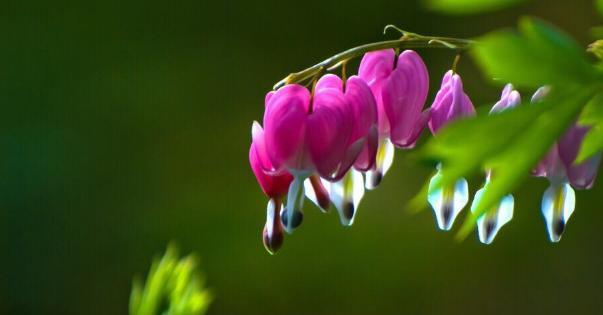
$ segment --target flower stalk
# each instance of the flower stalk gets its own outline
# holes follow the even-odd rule
[[[402,32],[403,36],[396,40],[382,41],[363,45],[352,48],[332,56],[313,66],[298,72],[292,73],[274,85],[274,91],[287,84],[301,83],[309,79],[315,78],[321,75],[328,70],[333,70],[350,60],[364,55],[365,53],[375,51],[392,48],[397,49],[430,48],[442,48],[455,50],[459,54],[468,49],[474,42],[473,40],[444,37],[426,36],[400,30],[392,26],[387,26],[384,30],[394,28]]]

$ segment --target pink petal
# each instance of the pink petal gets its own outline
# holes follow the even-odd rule
[[[439,129],[448,122],[448,113],[450,108],[442,105],[436,106],[435,100],[433,105],[431,107],[431,116],[428,122],[428,125],[432,133],[432,134],[436,134]],[[452,103],[453,95],[447,91],[443,92],[445,90],[440,90],[436,97],[436,101],[440,101],[437,104],[445,104]]]
[[[282,87],[271,96],[265,110],[264,119],[265,137],[267,152],[274,167],[278,170],[284,167],[294,168],[298,166],[299,155],[303,153],[303,147],[306,124],[307,113],[310,105],[310,94],[308,90],[300,85],[293,84]]]
[[[275,91],[271,91],[267,93],[265,97],[265,106],[267,105],[272,97],[275,93]]]
[[[323,89],[316,92],[313,101],[313,111],[308,117],[306,133],[306,142],[311,159],[318,173],[324,178],[330,177],[338,168],[345,155],[348,145],[353,125],[344,95],[340,92],[334,89]]]
[[[559,154],[566,168],[570,168],[572,166],[581,146],[582,141],[589,128],[587,127],[578,126],[575,124],[573,124],[558,141],[559,147]]]
[[[322,76],[318,81],[315,88],[315,92],[320,92],[320,90],[331,88],[337,90],[341,92],[343,91],[343,82],[339,76],[332,74],[327,74],[323,76]]]
[[[432,107],[441,107],[442,98],[448,95],[449,91],[451,87],[451,79],[453,75],[454,74],[452,70],[448,70],[445,74],[442,80],[440,89],[437,93],[434,101]],[[436,104],[440,104],[441,105],[436,105]]]
[[[377,126],[375,124],[370,130],[367,136],[367,141],[364,147],[358,156],[354,164],[354,168],[360,171],[367,171],[373,168],[375,164],[376,160],[376,156],[379,142]]]
[[[410,138],[416,135],[417,122],[419,122],[422,110],[426,100],[429,87],[429,82],[427,68],[418,54],[414,51],[406,50],[399,56],[397,66],[386,82],[382,92],[383,105],[389,121],[391,138],[393,143],[411,143]]]
[[[258,150],[254,142],[251,144],[249,155],[249,159],[252,170],[261,188],[266,195],[272,198],[282,198],[287,192],[290,184],[293,178],[290,174],[286,172],[280,175],[269,175],[264,172],[262,168]]]
[[[262,169],[266,173],[274,172],[276,171],[273,166],[271,162],[266,148],[264,131],[261,126],[257,121],[254,121],[252,125],[252,144],[255,148],[257,156],[257,160]]]
[[[545,177],[556,181],[561,180],[567,176],[565,166],[560,157],[559,152],[559,147],[556,142],[549,151],[532,171],[532,175],[538,177]]]
[[[490,113],[496,113],[501,112],[509,108],[513,108],[521,103],[521,99],[520,95],[517,91],[513,89],[513,84],[507,84],[503,90],[501,96],[500,100],[492,107]]]
[[[342,160],[335,174],[331,176],[324,178],[330,181],[335,182],[341,180],[349,170],[352,166],[363,149],[365,147],[367,139],[366,138],[362,138],[353,143],[348,147]]]
[[[600,164],[602,155],[600,153],[577,165],[572,166],[568,171],[568,176],[571,184],[574,188],[579,189],[590,189],[594,183],[594,181],[597,175],[599,164]]]
[[[584,137],[590,128],[579,126],[574,124],[559,140],[559,155],[566,169],[566,172],[572,186],[581,189],[587,189],[591,187],[597,174],[598,167],[601,157],[600,153],[579,164],[573,164],[578,154],[583,141]]]
[[[358,74],[372,89],[374,85],[377,85],[390,75],[394,67],[395,52],[392,48],[378,51],[366,53],[360,63]]]
[[[401,148],[408,149],[414,148],[414,147],[427,123],[431,115],[431,109],[427,109],[422,112],[415,122],[413,122],[414,129],[410,133],[407,138],[397,139],[392,138],[392,142],[397,146]]]
[[[383,105],[381,90],[386,80],[390,75],[394,69],[395,51],[392,49],[380,50],[382,51],[371,52],[364,55],[359,68],[358,75],[360,77],[366,82],[371,89],[375,98],[377,104],[378,116],[379,133],[384,135],[389,133],[389,124]]]
[[[471,101],[468,96],[464,93],[463,89],[462,80],[458,74],[453,74],[452,71],[448,71],[445,75],[443,80],[441,89],[437,94],[433,104],[432,105],[431,116],[428,124],[433,134],[434,134],[442,127],[449,122],[456,119],[467,116],[472,116],[475,114],[475,110]]]
[[[345,96],[352,114],[354,126],[352,134],[351,142],[354,142],[359,139],[368,135],[371,127],[377,123],[377,111],[375,99],[370,89],[363,79],[357,76],[352,76],[347,80],[346,85]]]
[[[453,104],[451,104],[451,109],[449,113],[448,120],[451,121],[463,117],[468,116],[472,116],[476,113],[474,107],[468,96],[464,93],[462,80],[461,80],[460,76],[455,74],[452,78],[452,82]]]

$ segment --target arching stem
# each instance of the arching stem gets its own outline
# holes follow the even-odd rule
[[[443,48],[455,50],[457,54],[469,48],[475,42],[471,40],[442,37],[425,36],[412,33],[406,33],[400,39],[370,43],[352,48],[328,58],[317,64],[304,70],[290,74],[286,77],[274,85],[275,90],[287,84],[301,83],[307,80],[316,78],[323,74],[326,70],[333,70],[340,66],[347,61],[361,56],[368,52],[391,48],[398,49],[427,48]]]

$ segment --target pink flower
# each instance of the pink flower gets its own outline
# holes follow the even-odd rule
[[[379,145],[375,170],[367,173],[367,188],[371,189],[377,186],[391,165],[394,153],[393,145],[403,148],[413,148],[429,117],[429,111],[423,111],[429,87],[429,78],[427,69],[421,58],[416,52],[409,50],[403,52],[396,58],[393,48],[365,54],[361,62],[358,75],[365,80],[370,87],[377,103],[378,115]]]
[[[316,172],[323,178],[334,180],[341,178],[355,161],[360,168],[367,168],[371,166],[373,157],[368,152],[371,150],[368,139],[375,111],[371,93],[365,83],[357,77],[351,77],[346,83],[345,92],[341,79],[334,75],[325,75],[317,83],[313,98],[305,87],[295,84],[285,86],[267,97],[267,101],[264,122],[267,151],[276,171],[287,169],[293,174],[306,174]],[[366,154],[356,161],[358,157],[364,150]]]
[[[462,80],[459,75],[450,70],[445,74],[440,88],[431,107],[431,115],[428,124],[430,129],[434,135],[444,126],[455,119],[475,115],[475,110],[470,99],[463,90]],[[438,184],[441,180],[441,165],[438,165],[436,174],[431,178],[428,191],[428,202],[432,207],[436,220],[439,229],[447,231],[451,229],[455,219],[468,202],[469,198],[468,191],[468,184],[465,178],[458,178],[454,184],[448,187],[442,187]]]
[[[434,135],[438,132],[437,131],[451,121],[462,117],[473,116],[475,115],[475,110],[471,101],[464,91],[462,81],[459,75],[450,70],[444,75],[440,89],[436,95],[435,99],[431,107],[431,116],[428,123],[430,129]]]
[[[313,96],[305,87],[295,84],[288,85],[267,95],[264,119],[264,138],[267,155],[274,168],[266,171],[278,174],[284,171],[290,172],[294,177],[288,193],[287,208],[281,216],[288,232],[291,232],[301,221],[301,210],[304,192],[303,181],[315,173],[330,181],[339,181],[352,166],[362,170],[370,169],[374,164],[377,141],[376,124],[377,113],[373,95],[364,81],[354,75],[344,84],[338,76],[329,74],[322,77],[316,84]]]
[[[515,90],[512,84],[506,84],[502,92],[500,100],[496,103],[495,103],[490,112],[490,114],[501,112],[513,108],[521,103],[521,98],[519,92]]]
[[[568,220],[575,208],[575,193],[573,188],[580,189],[590,189],[596,177],[601,158],[600,153],[576,165],[575,161],[584,138],[590,128],[573,124],[558,140],[547,154],[539,163],[532,172],[535,177],[546,177],[551,184],[544,193],[541,205],[541,209],[547,228],[548,235],[551,242],[556,242],[560,241]],[[532,98],[532,102],[537,102],[546,97],[549,91],[548,87],[540,87]]]
[[[479,241],[485,244],[491,244],[501,227],[507,223],[512,219],[514,210],[514,195],[508,194],[501,199],[498,204],[479,216],[476,223]],[[490,114],[496,114],[513,108],[517,106],[521,103],[521,98],[519,92],[514,89],[512,84],[507,84],[503,89],[500,100],[492,107]],[[471,211],[475,214],[476,208],[482,197],[483,193],[490,182],[491,176],[491,172],[489,169],[486,173],[486,179],[483,188],[479,189],[476,193],[471,206]]]
[[[263,192],[270,198],[267,207],[266,222],[263,230],[262,237],[264,245],[269,253],[274,254],[282,245],[284,238],[283,228],[281,223],[280,214],[282,199],[286,194],[293,179],[292,175],[285,171],[277,174],[267,154],[264,138],[264,132],[259,124],[254,121],[252,128],[252,142],[249,154],[249,159],[252,170]]]
[[[533,172],[534,176],[545,177],[549,180],[550,185],[543,195],[541,209],[547,228],[549,239],[553,242],[559,242],[568,220],[575,208],[575,194],[574,189],[590,189],[596,177],[601,158],[601,154],[596,155],[579,164],[574,164],[584,137],[590,128],[573,124],[557,142]]]

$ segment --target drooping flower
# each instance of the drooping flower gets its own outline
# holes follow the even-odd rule
[[[431,107],[431,114],[428,123],[430,129],[435,136],[443,126],[456,119],[475,115],[475,110],[471,101],[464,91],[461,78],[451,70],[444,75],[441,86]],[[438,165],[436,174],[431,178],[428,191],[428,202],[432,206],[436,219],[438,227],[442,230],[450,230],[457,216],[467,203],[469,198],[468,193],[468,183],[464,178],[460,178],[452,185],[445,187],[441,186],[440,182],[442,177],[441,172],[441,166]]]
[[[280,217],[280,212],[283,198],[287,192],[290,184],[294,178],[287,172],[283,170],[280,174],[276,173],[274,168],[268,156],[264,140],[264,132],[259,124],[254,121],[252,128],[252,142],[249,153],[249,159],[252,170],[263,192],[270,198],[267,206],[266,221],[262,235],[264,245],[268,252],[273,254],[282,246],[284,235]]]
[[[334,75],[325,75],[316,84],[313,95],[305,87],[295,84],[287,85],[266,97],[266,108],[264,116],[265,140],[267,151],[275,172],[286,170],[292,174],[294,178],[289,188],[286,208],[281,215],[286,230],[290,232],[301,223],[304,194],[304,180],[315,174],[329,181],[337,181],[344,177],[348,170],[355,164],[359,168],[368,168],[372,166],[376,149],[376,141],[370,139],[372,122],[370,121],[371,113],[375,111],[371,91],[363,80],[355,76],[348,79],[344,92],[342,79]]]
[[[560,241],[568,220],[575,208],[575,194],[574,189],[590,189],[595,181],[602,154],[600,153],[580,163],[574,163],[584,138],[590,128],[574,123],[558,140],[544,158],[540,162],[533,171],[534,176],[547,178],[550,184],[543,196],[541,207],[550,241],[555,242]],[[532,102],[538,102],[548,94],[548,87],[542,87],[533,95]]]
[[[471,101],[463,89],[463,84],[460,76],[451,70],[450,70],[444,74],[440,89],[437,93],[434,101],[431,107],[431,115],[428,121],[428,125],[433,135],[437,135],[438,130],[450,122],[458,118],[474,116],[475,114],[475,109]]]
[[[366,139],[364,148],[357,157],[353,165],[341,179],[332,182],[312,176],[304,181],[306,196],[321,208],[326,210],[325,204],[324,191],[328,192],[330,199],[337,209],[342,225],[347,226],[352,224],[360,201],[364,193],[364,180],[361,172],[370,170],[375,164],[378,137],[377,126],[377,110],[374,97],[367,85],[358,77],[353,77],[344,84],[338,77],[331,75],[329,79],[332,87],[344,93],[348,98],[354,112],[354,132],[350,140],[351,144],[360,139]]]
[[[373,189],[379,184],[393,162],[394,150],[394,145],[401,148],[412,148],[415,144],[429,117],[429,110],[423,111],[429,87],[429,78],[426,66],[419,55],[411,50],[404,51],[397,58],[394,49],[386,49],[365,54],[361,62],[358,75],[365,80],[374,94],[378,111],[378,120],[379,142],[376,162],[374,168],[366,173],[366,188]]]
[[[514,199],[512,195],[508,194],[495,206],[478,217],[477,222],[479,240],[484,244],[490,244],[493,240],[501,227],[512,219],[514,207]],[[513,89],[512,84],[507,84],[503,90],[500,100],[492,107],[490,114],[495,114],[513,108],[521,103],[520,93]],[[475,213],[477,205],[480,201],[483,193],[490,181],[492,175],[491,171],[487,171],[485,185],[477,191],[470,210]]]

